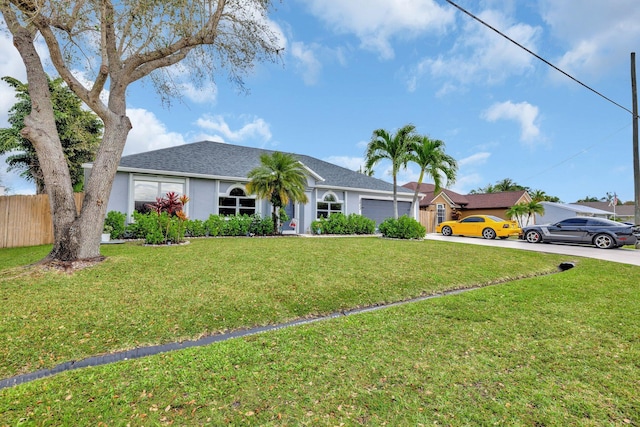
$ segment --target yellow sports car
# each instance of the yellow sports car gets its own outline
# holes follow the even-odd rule
[[[522,232],[516,221],[512,221],[504,220],[498,217],[490,215],[473,215],[464,218],[458,221],[446,221],[441,223],[436,227],[436,231],[446,236],[456,235],[471,236],[480,236],[486,239],[494,239],[497,237],[505,239],[511,236],[517,236]]]

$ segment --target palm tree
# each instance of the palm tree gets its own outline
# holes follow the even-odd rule
[[[536,214],[543,215],[545,211],[544,207],[539,201],[533,200],[532,201],[526,204],[527,210],[527,223],[530,223],[530,220],[532,216]]]
[[[506,212],[506,215],[511,219],[516,219],[518,223],[521,228],[525,225],[524,222],[524,217],[529,213],[528,204],[526,203],[520,203],[510,207]]]
[[[496,183],[493,188],[495,192],[516,191],[524,190],[526,188],[516,183],[510,178],[504,178]]]
[[[530,193],[531,199],[538,202],[546,200],[548,196],[547,195],[543,190],[534,190]]]
[[[394,218],[398,219],[397,196],[397,174],[401,167],[406,167],[411,155],[414,143],[419,138],[415,133],[415,125],[407,124],[401,128],[393,135],[383,129],[374,130],[371,140],[368,144],[365,154],[365,168],[366,172],[371,172],[373,167],[380,161],[384,159],[390,160],[392,165]]]
[[[447,185],[455,182],[457,169],[457,163],[455,159],[444,152],[445,143],[440,140],[433,140],[426,136],[421,136],[419,140],[414,144],[413,151],[410,155],[410,161],[415,163],[421,168],[412,203],[414,209],[417,202],[420,185],[423,181],[425,173],[432,178],[435,185],[435,190],[436,194],[440,190],[443,176],[447,179]]]
[[[248,175],[250,182],[246,185],[246,189],[249,194],[256,194],[259,198],[268,200],[272,205],[272,216],[275,231],[279,229],[279,218],[278,213],[279,209],[287,205],[290,201],[294,202],[307,203],[308,199],[305,193],[307,181],[307,170],[293,155],[279,152],[271,154],[261,154],[260,159],[261,165],[250,171]]]

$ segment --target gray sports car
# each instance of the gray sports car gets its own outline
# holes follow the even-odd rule
[[[574,217],[552,224],[536,225],[523,227],[520,237],[530,243],[549,242],[556,242],[594,245],[599,248],[606,249],[635,244],[639,234],[638,227],[606,219],[587,217]]]

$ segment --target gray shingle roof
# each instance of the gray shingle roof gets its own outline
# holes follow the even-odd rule
[[[170,172],[174,174],[183,174],[187,176],[200,176],[214,178],[233,178],[244,181],[251,170],[260,164],[259,156],[265,153],[269,154],[275,151],[208,141],[202,141],[194,143],[125,156],[121,158],[120,169],[145,171]],[[300,161],[315,173],[324,179],[318,186],[329,187],[363,189],[388,192],[393,192],[393,185],[385,181],[362,174],[309,156],[291,153]],[[410,190],[398,186],[398,193],[405,193],[412,194]]]

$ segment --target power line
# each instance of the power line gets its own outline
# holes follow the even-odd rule
[[[587,89],[601,97],[620,108],[634,115],[634,113],[629,109],[616,102],[572,76],[537,54],[511,38],[492,26],[461,7],[450,0],[445,0],[450,4],[480,23],[489,28],[498,34],[511,42],[548,65],[569,78]]]
[[[557,163],[537,173],[526,178],[525,181],[534,178],[543,174],[560,166],[565,163],[589,151],[596,146],[601,144],[612,138],[612,137],[630,126],[631,125],[627,124],[622,127],[611,134],[605,137],[601,140],[596,142],[589,146]]]

